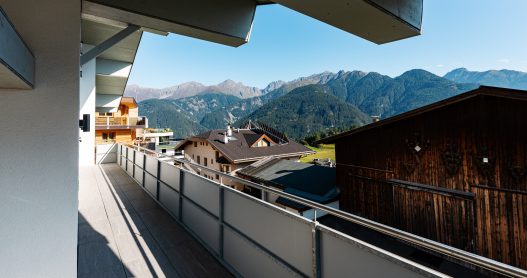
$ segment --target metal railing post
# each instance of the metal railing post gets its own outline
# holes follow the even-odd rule
[[[133,163],[132,168],[133,166],[132,171],[132,177],[135,178],[135,173],[136,157],[136,152],[137,151],[133,150]]]
[[[160,182],[161,176],[160,178],[161,168],[161,161],[159,160],[157,160],[157,174],[156,178],[157,182],[156,195],[156,199],[159,200],[160,192]]]
[[[320,232],[317,226],[318,226],[318,222],[315,220],[312,225],[312,257],[313,277],[318,278],[322,277],[321,266],[321,262],[320,241]]]
[[[219,213],[218,217],[219,231],[219,257],[223,259],[224,243],[224,193],[224,189],[223,185],[219,185]]]
[[[183,216],[182,212],[183,208],[183,199],[184,193],[185,177],[183,169],[180,169],[180,181],[179,202],[178,217],[180,222],[183,223]]]
[[[145,187],[146,170],[146,164],[147,160],[146,153],[144,153],[143,156],[143,168],[142,166],[143,170],[142,173],[143,177],[142,182],[142,186]]]
[[[129,170],[128,169],[128,157],[129,149],[127,146],[126,151],[126,156],[125,167],[125,171]]]

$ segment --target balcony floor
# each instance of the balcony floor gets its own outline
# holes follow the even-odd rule
[[[201,245],[148,195],[116,164],[107,164],[99,166],[80,167],[78,243],[78,277],[233,277],[230,273]]]

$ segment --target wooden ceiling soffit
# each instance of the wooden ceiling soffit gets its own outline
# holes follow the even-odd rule
[[[84,0],[82,11],[84,15],[89,15],[140,26],[163,32],[168,32],[187,36],[218,43],[231,46],[239,46],[248,42],[257,3],[252,0],[206,0],[196,1],[152,0],[148,1],[138,0]]]

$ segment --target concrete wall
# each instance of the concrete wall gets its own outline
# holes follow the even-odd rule
[[[79,71],[80,35],[80,1],[58,0],[0,0],[0,3],[23,38],[36,57],[35,88],[31,90],[0,90],[0,172],[0,268],[2,277],[76,277],[77,245],[78,170]]]
[[[79,130],[79,166],[88,165],[93,165],[95,161],[95,114],[96,92],[96,80],[95,76],[96,72],[96,60],[94,59],[82,66],[82,76],[80,79],[80,94],[79,98],[80,104],[80,120],[83,114],[90,114],[90,132],[85,132]],[[85,53],[93,47],[88,45],[83,45],[83,53]]]

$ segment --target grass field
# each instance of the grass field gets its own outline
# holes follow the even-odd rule
[[[300,159],[301,162],[310,162],[315,158],[324,159],[329,158],[333,161],[335,161],[335,145],[333,144],[321,144],[318,148],[310,146],[306,146],[309,148],[317,152],[316,154],[310,155],[307,156]]]

